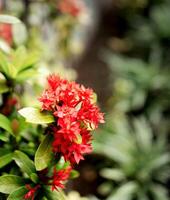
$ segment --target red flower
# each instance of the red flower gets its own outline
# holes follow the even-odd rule
[[[75,140],[73,141],[68,140],[64,138],[63,134],[59,133],[56,129],[56,132],[54,132],[54,138],[53,147],[53,151],[56,152],[61,153],[66,161],[69,161],[74,164],[75,163],[79,164],[79,161],[84,159],[83,156],[84,154],[91,153],[92,149],[91,142],[91,137],[90,132],[89,132],[86,130],[82,130],[81,132]]]
[[[36,191],[40,188],[40,185],[38,185],[33,188],[29,185],[26,185],[26,187],[29,191],[25,194],[24,199],[29,199],[34,200]]]
[[[4,39],[10,46],[12,43],[12,26],[9,24],[0,24],[0,38]]]
[[[42,104],[42,110],[46,110],[52,112],[56,119],[57,124],[52,127],[53,133],[54,133],[53,150],[56,153],[60,153],[64,157],[66,161],[70,161],[72,163],[79,163],[79,161],[83,159],[83,155],[92,151],[91,142],[91,135],[89,131],[90,128],[93,129],[97,128],[99,123],[104,123],[103,115],[100,111],[98,107],[93,102],[93,90],[80,85],[74,82],[70,82],[64,79],[60,79],[57,75],[52,75],[48,77],[48,88],[44,91],[42,95],[39,99]]]
[[[81,12],[83,8],[82,2],[79,0],[60,0],[58,5],[58,9],[63,13],[72,15],[74,17],[78,16]]]
[[[63,189],[64,187],[63,182],[67,180],[69,178],[71,170],[73,169],[69,166],[70,167],[68,167],[65,169],[59,170],[57,171],[55,167],[53,171],[53,176],[51,178],[52,182],[48,184],[52,185],[52,191],[54,190],[58,190],[59,188]]]

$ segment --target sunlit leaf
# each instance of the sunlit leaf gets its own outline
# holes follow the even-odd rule
[[[26,107],[18,111],[26,120],[28,122],[36,124],[42,124],[51,123],[55,121],[53,116],[51,114],[45,113],[40,111],[40,109],[31,107]]]
[[[20,187],[14,191],[8,196],[7,200],[23,200],[24,199],[24,195],[28,192],[28,188],[27,190],[25,186],[21,186],[23,187]]]
[[[22,178],[18,176],[12,175],[4,175],[0,177],[0,192],[7,194],[11,193],[12,192],[17,189],[23,185],[24,185],[24,182]]]

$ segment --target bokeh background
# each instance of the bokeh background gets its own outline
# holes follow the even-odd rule
[[[23,45],[30,51],[37,51],[40,55],[40,60],[37,65],[37,73],[31,74],[32,78],[28,80],[25,76],[27,95],[22,97],[26,105],[32,105],[37,103],[36,95],[40,94],[45,83],[45,77],[50,73],[55,72],[68,79],[77,81],[95,90],[100,107],[105,114],[106,123],[95,132],[93,141],[94,151],[92,155],[88,155],[77,168],[80,173],[79,178],[68,183],[66,190],[70,191],[74,190],[79,193],[71,192],[69,196],[70,200],[88,199],[115,200],[170,200],[170,99],[170,0],[164,0],[50,0],[0,0],[0,13],[12,15],[21,19],[24,24],[8,25],[0,24],[0,49],[7,53],[12,48],[17,48]]]

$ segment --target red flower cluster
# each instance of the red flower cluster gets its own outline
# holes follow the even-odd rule
[[[89,130],[97,128],[99,123],[104,123],[103,115],[93,101],[93,90],[85,88],[85,87],[74,82],[69,82],[64,79],[60,79],[57,75],[52,75],[48,77],[48,88],[44,91],[42,95],[39,99],[42,104],[42,110],[51,111],[55,117],[57,125],[54,125],[52,128],[54,134],[53,149],[54,153],[59,153],[63,156],[66,161],[70,161],[72,164],[77,163],[83,159],[83,155],[92,151],[91,140],[92,138]]]
[[[60,0],[58,5],[58,9],[63,13],[72,15],[74,17],[78,16],[81,12],[83,8],[82,2],[79,0]]]
[[[9,24],[0,24],[0,38],[4,39],[10,46],[12,43],[12,39],[13,41],[12,36],[12,26]]]
[[[52,182],[49,184],[52,185],[52,191],[54,190],[58,190],[58,188],[62,188],[62,189],[66,187],[63,185],[63,182],[67,180],[69,178],[71,170],[73,169],[69,166],[70,167],[64,168],[66,169],[59,170],[57,171],[55,167],[53,171],[53,176],[51,178]]]
[[[34,200],[35,198],[35,194],[40,187],[40,185],[38,185],[33,188],[29,185],[26,185],[26,187],[29,191],[25,194],[24,199],[29,199]]]

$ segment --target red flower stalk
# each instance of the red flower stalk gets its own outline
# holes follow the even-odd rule
[[[38,185],[32,188],[30,185],[26,185],[26,187],[29,191],[25,194],[24,199],[34,200],[35,196],[35,194],[40,187],[40,185]]]
[[[12,36],[12,26],[9,24],[0,24],[0,38],[2,38],[4,40],[10,45],[12,44],[12,39],[13,41]]]
[[[73,169],[69,166],[70,167],[68,167],[65,169],[59,170],[57,171],[55,167],[53,171],[53,176],[51,178],[51,182],[48,184],[52,185],[52,191],[54,190],[58,190],[59,188],[63,189],[65,187],[63,183],[65,181],[69,178],[71,170]]]
[[[58,6],[58,8],[62,13],[72,15],[74,17],[76,17],[82,12],[83,8],[83,3],[79,0],[60,0]]]
[[[91,143],[92,137],[89,130],[90,128],[94,129],[97,128],[99,123],[104,123],[103,115],[93,101],[93,90],[85,87],[74,82],[70,82],[64,79],[60,79],[57,75],[52,75],[48,77],[48,88],[44,91],[42,95],[39,99],[42,104],[42,110],[44,110],[52,112],[56,119],[56,123],[52,128],[54,134],[53,149],[54,153],[60,153],[64,157],[66,161],[70,161],[72,164],[77,163],[83,159],[83,155],[92,151]]]

